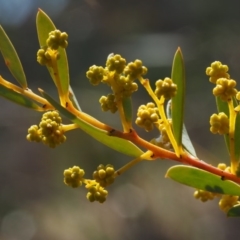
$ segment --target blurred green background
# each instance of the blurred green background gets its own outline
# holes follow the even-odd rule
[[[25,140],[28,127],[39,122],[42,114],[12,104],[1,97],[0,105],[0,240],[7,240],[108,240],[157,239],[176,240],[224,239],[239,238],[239,219],[229,219],[218,209],[218,201],[202,203],[192,197],[194,190],[164,178],[167,169],[177,163],[169,161],[142,162],[117,179],[115,183],[110,187],[107,201],[103,204],[88,202],[85,197],[86,189],[70,189],[63,184],[63,170],[74,165],[80,165],[89,177],[99,164],[113,163],[117,169],[129,161],[129,157],[119,154],[97,142],[79,130],[69,132],[67,142],[53,150],[40,144],[30,143]],[[86,78],[85,73],[92,64],[104,65],[109,53],[119,53],[129,61],[141,59],[148,68],[147,76],[153,84],[157,80],[170,76],[173,56],[178,46],[182,49],[186,65],[187,94],[186,99],[185,122],[200,158],[214,165],[220,162],[229,162],[223,139],[219,136],[211,135],[209,131],[209,116],[216,111],[214,98],[212,94],[212,85],[205,74],[206,67],[216,60],[229,65],[232,79],[239,79],[240,47],[240,0],[218,1],[136,0],[121,1],[103,0],[0,0],[0,22],[14,44],[22,61],[30,87],[35,92],[39,86],[57,98],[56,91],[46,69],[36,62],[36,53],[39,47],[36,34],[35,19],[38,7],[44,10],[53,20],[57,28],[69,34],[69,46],[67,50],[70,68],[71,84],[84,111],[117,128],[121,127],[117,114],[102,113],[98,101],[101,95],[110,93],[106,86],[92,87]],[[150,101],[149,95],[140,87],[133,99],[134,108]],[[15,83],[1,57],[0,62],[0,74],[6,79]],[[149,140],[157,134],[139,130],[139,134]]]

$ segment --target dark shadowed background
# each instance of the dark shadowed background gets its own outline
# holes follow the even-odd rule
[[[142,162],[117,179],[109,189],[109,196],[104,204],[88,202],[85,197],[87,191],[83,188],[71,189],[63,184],[63,170],[74,165],[80,165],[89,177],[99,164],[113,163],[117,169],[129,161],[130,157],[119,154],[92,139],[80,130],[67,133],[67,142],[53,150],[41,144],[30,143],[25,140],[28,127],[39,122],[41,114],[13,104],[0,97],[0,240],[120,240],[147,239],[186,240],[215,239],[222,240],[236,238],[240,235],[239,219],[229,219],[218,209],[218,201],[203,203],[192,197],[194,190],[164,178],[167,168],[177,163],[169,161]],[[46,69],[36,62],[36,53],[39,47],[37,39],[35,20],[38,7],[48,14],[59,29],[69,34],[69,46],[67,50],[70,68],[71,84],[84,111],[117,128],[121,127],[117,114],[102,113],[98,101],[101,95],[110,93],[106,86],[92,87],[86,78],[85,73],[92,64],[104,65],[109,53],[119,53],[129,61],[141,59],[148,68],[147,76],[153,84],[157,80],[170,76],[173,56],[178,46],[182,49],[186,66],[187,93],[186,98],[185,122],[200,158],[214,165],[220,162],[229,162],[223,139],[219,136],[211,135],[209,131],[209,116],[216,111],[214,98],[212,94],[212,85],[205,74],[206,67],[216,60],[229,65],[231,77],[240,80],[240,1],[236,0],[222,1],[132,0],[113,1],[109,0],[0,0],[0,22],[12,41],[17,50],[26,73],[30,88],[35,92],[39,86],[57,98],[56,91]],[[151,99],[141,86],[133,99],[135,110],[138,105],[147,103]],[[6,79],[15,82],[1,58],[0,63],[0,74]],[[150,140],[156,133],[147,134],[139,129],[139,134]]]

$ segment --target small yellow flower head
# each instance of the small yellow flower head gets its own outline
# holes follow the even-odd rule
[[[128,75],[127,77],[122,75],[123,76],[118,76],[120,77],[115,79],[118,87],[118,89],[114,89],[119,93],[121,93],[122,96],[127,97],[131,96],[133,92],[137,91],[138,87],[137,83],[133,82],[133,81]]]
[[[120,56],[122,55],[117,54],[115,55],[109,55],[111,56],[107,59],[106,66],[109,71],[116,71],[116,73],[121,74],[126,66],[126,61],[125,59]]]
[[[227,164],[221,163],[219,163],[217,167],[217,168],[221,169],[221,170],[226,172],[231,173],[231,167],[226,165]]]
[[[114,182],[115,178],[115,171],[113,165],[109,164],[105,166],[101,164],[102,165],[99,165],[96,171],[94,171],[93,175],[93,179],[95,179],[95,181],[99,183],[101,187],[106,187],[110,185]]]
[[[68,36],[66,32],[62,32],[59,30],[54,30],[49,33],[49,36],[46,42],[47,46],[52,49],[55,50],[56,50],[60,47],[65,48],[68,46],[68,41],[67,43]]]
[[[141,105],[138,110],[137,114],[137,118],[135,122],[138,126],[143,128],[147,131],[149,131],[153,130],[154,126],[154,122],[155,124],[159,119],[158,110],[155,106],[155,104],[150,102],[146,105]]]
[[[41,132],[39,131],[39,127],[36,125],[32,125],[34,126],[31,126],[28,130],[27,140],[31,142],[35,141],[36,142],[40,142],[42,140],[41,136]]]
[[[30,141],[42,142],[52,148],[54,148],[58,145],[66,141],[66,136],[64,135],[64,131],[61,123],[62,121],[57,111],[50,111],[43,114],[39,127],[35,125],[29,128],[28,131],[27,140]]]
[[[225,113],[221,112],[218,114],[213,114],[210,118],[210,126],[211,124],[210,131],[214,134],[220,134],[220,135],[229,133],[229,119],[227,115]]]
[[[39,125],[42,131],[42,142],[52,148],[54,148],[58,145],[66,141],[66,137],[62,128],[62,127],[55,122],[50,120],[46,120],[48,121],[42,121]]]
[[[61,124],[62,123],[62,119],[58,112],[59,111],[49,111],[45,113],[44,113],[41,120],[44,121],[48,120],[49,119],[57,123],[57,124]]]
[[[219,169],[225,171],[227,169],[227,165],[224,163],[219,163],[217,167]]]
[[[194,193],[194,197],[197,199],[202,200],[200,201],[205,202],[209,200],[213,200],[214,198],[215,197],[219,195],[220,194],[210,192],[203,190],[197,189]]]
[[[206,71],[206,75],[209,76],[210,76],[209,81],[215,84],[218,79],[221,78],[225,78],[229,79],[230,77],[231,76],[227,73],[228,71],[228,66],[226,65],[222,65],[222,63],[218,61],[216,61],[211,64],[211,67],[207,67]]]
[[[89,80],[91,84],[95,86],[99,84],[103,79],[105,74],[105,69],[102,67],[98,67],[100,66],[93,65],[93,67],[92,65],[86,73],[86,76]]]
[[[106,190],[93,180],[92,181],[88,181],[90,182],[86,185],[87,190],[88,188],[88,194],[87,192],[86,198],[91,202],[97,201],[101,203],[105,202],[108,194],[108,191]]]
[[[83,169],[79,168],[78,166],[74,166],[74,167],[64,170],[64,174],[63,172],[64,178],[64,183],[68,186],[73,187],[71,188],[76,188],[82,185],[82,181],[85,179],[83,177],[85,173]]]
[[[240,198],[237,196],[223,195],[220,201],[219,200],[219,205],[220,209],[226,213],[235,205],[239,203],[238,199]]]
[[[216,96],[219,96],[223,101],[227,101],[233,97],[235,97],[238,91],[237,90],[235,87],[236,85],[236,81],[231,79],[221,78],[219,78],[216,82],[216,86],[213,90],[213,94]]]
[[[61,125],[61,119],[57,111],[51,111],[44,113],[41,121],[39,125],[40,130],[41,128],[42,138],[42,142],[52,148],[54,148],[58,145],[66,141],[66,136],[64,135],[64,131]]]
[[[109,94],[106,96],[102,96],[99,100],[99,101],[101,105],[101,107],[103,111],[109,111],[109,110],[113,113],[114,113],[118,110],[117,105],[115,98],[115,95],[113,94]]]
[[[161,98],[161,96],[164,96],[165,99],[169,99],[175,96],[177,91],[177,85],[173,83],[171,79],[169,78],[165,78],[164,80],[160,80],[156,81],[156,88],[155,93],[158,98]]]
[[[42,48],[38,50],[37,55],[37,62],[40,64],[46,66],[44,65],[50,66],[51,64],[51,58],[47,51],[47,48],[43,49],[45,48]]]
[[[132,81],[138,78],[147,73],[147,68],[144,66],[142,66],[142,61],[140,60],[135,60],[134,62],[130,62],[125,68],[124,70],[124,74],[128,76]]]

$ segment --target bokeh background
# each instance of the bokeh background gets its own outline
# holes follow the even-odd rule
[[[218,209],[218,201],[203,203],[193,198],[194,189],[176,183],[164,177],[168,168],[177,163],[169,161],[142,162],[117,179],[115,183],[109,187],[109,195],[107,201],[103,204],[88,202],[85,197],[86,189],[70,189],[63,184],[63,170],[74,165],[80,165],[89,177],[99,164],[113,163],[117,169],[129,161],[129,157],[119,154],[97,142],[79,130],[69,132],[67,142],[53,150],[40,144],[30,143],[25,140],[28,127],[39,122],[42,114],[12,104],[1,97],[0,105],[0,240],[114,240],[151,239],[182,240],[215,239],[222,240],[239,237],[239,219],[229,219]],[[121,127],[117,114],[102,113],[98,101],[101,95],[110,93],[106,86],[92,87],[86,78],[85,73],[92,64],[104,65],[109,53],[119,53],[129,61],[140,59],[149,70],[147,76],[153,84],[158,79],[170,76],[173,56],[178,46],[182,49],[186,65],[187,93],[186,98],[185,123],[200,158],[214,165],[220,162],[229,162],[223,139],[219,136],[212,136],[209,131],[209,116],[216,111],[211,84],[205,74],[205,69],[212,61],[219,60],[229,65],[231,77],[240,80],[240,0],[219,1],[135,0],[123,0],[119,1],[103,0],[0,0],[0,23],[8,34],[19,54],[27,76],[30,88],[35,92],[39,86],[57,98],[56,90],[46,69],[36,62],[36,52],[39,48],[36,32],[35,19],[38,8],[43,9],[52,19],[57,27],[69,34],[69,46],[67,50],[70,68],[71,84],[84,111],[117,128]],[[134,108],[141,104],[147,103],[150,99],[146,92],[140,87],[133,100]],[[0,62],[0,74],[6,79],[15,83],[1,57]],[[149,140],[158,133],[147,134],[139,130],[140,135]]]

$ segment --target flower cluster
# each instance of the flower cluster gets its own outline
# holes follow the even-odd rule
[[[76,188],[82,185],[84,179],[83,178],[84,174],[85,174],[84,170],[78,167],[79,166],[75,166],[71,168],[65,170],[63,174],[64,174],[64,183],[68,186],[73,187],[71,188]]]
[[[37,62],[42,65],[45,65],[50,67],[51,65],[51,54],[50,56],[49,51],[46,47],[42,47],[44,48],[39,49],[37,53]],[[58,60],[60,56],[57,52],[57,58]]]
[[[122,74],[126,66],[126,60],[123,58],[118,54],[114,55],[110,54],[107,60],[106,64],[106,68],[111,72],[115,72],[119,74]]]
[[[218,197],[218,194],[211,192],[203,190],[197,189],[194,193],[194,197],[197,199],[202,200],[200,201],[205,202],[209,200],[213,200],[217,195]]]
[[[67,39],[69,38],[68,37],[67,33],[59,31],[60,30],[55,30],[51,32],[50,31],[48,39],[46,41],[46,45],[39,49],[37,53],[37,63],[38,61],[41,65],[45,65],[49,67],[52,67],[52,61],[53,59],[58,60],[60,57],[59,52],[57,51],[59,47],[66,48],[68,44]]]
[[[128,64],[124,70],[124,74],[128,76],[131,80],[134,80],[141,77],[141,76],[146,74],[147,72],[147,68],[144,66],[142,66],[142,61],[140,60],[135,60],[135,61]]]
[[[47,40],[46,41],[47,46],[52,49],[56,50],[60,47],[65,48],[68,46],[68,41],[67,43],[68,36],[66,32],[62,32],[59,30],[54,30],[49,33],[49,36]]]
[[[96,182],[100,184],[101,187],[106,187],[110,185],[114,182],[115,178],[115,171],[113,165],[109,164],[105,166],[102,163],[101,166],[100,164],[95,172],[94,170],[93,176],[93,180],[94,178]]]
[[[87,199],[91,202],[98,201],[100,203],[101,203],[105,202],[108,195],[108,191],[101,186],[99,185],[101,184],[94,182],[96,181],[89,181],[87,185],[86,183],[86,188],[88,191],[87,196],[86,194]]]
[[[99,165],[96,171],[94,171],[93,175],[93,179],[84,179],[85,171],[78,166],[74,166],[71,168],[66,169],[63,174],[64,176],[64,183],[68,186],[74,188],[76,188],[82,186],[82,184],[85,184],[85,187],[88,191],[86,197],[90,202],[92,202],[97,201],[101,203],[105,202],[106,199],[108,195],[108,191],[105,188],[113,183],[116,177],[114,167],[108,163],[105,167],[103,164]]]
[[[103,111],[107,111],[109,110],[113,113],[115,113],[117,110],[118,109],[115,96],[114,94],[109,94],[106,96],[102,96],[99,100],[99,101],[101,105],[101,107]]]
[[[217,167],[219,169],[223,170],[223,171],[231,173],[231,169],[229,165],[228,167],[225,163],[219,163]]]
[[[230,77],[229,73],[227,73],[229,69],[227,65],[223,65],[220,61],[216,61],[212,63],[210,67],[207,67],[206,71],[206,75],[210,77],[209,79],[213,84],[217,84],[213,90],[213,95],[219,97],[224,101],[228,101],[232,99],[232,97],[236,97],[236,96],[238,92],[236,88],[236,81],[232,79],[230,79]]]
[[[225,134],[229,133],[229,119],[227,115],[225,113],[221,112],[218,114],[213,114],[210,118],[210,126],[211,124],[210,131],[214,134],[218,133],[221,134]]]
[[[216,82],[216,86],[213,90],[213,94],[216,96],[219,96],[223,101],[227,101],[231,99],[233,97],[235,97],[238,92],[236,88],[236,81],[231,79],[223,78],[219,78]]]
[[[175,96],[177,91],[177,85],[173,83],[173,82],[170,78],[166,78],[163,80],[157,80],[155,84],[156,84],[156,88],[155,93],[158,98],[161,98],[161,96],[164,96],[165,99],[169,99]]]
[[[239,196],[233,196],[227,195],[223,195],[220,201],[219,202],[219,206],[221,210],[227,213],[233,206],[239,204],[240,202],[237,200],[239,200]]]
[[[86,76],[89,80],[91,84],[95,86],[99,84],[103,79],[105,74],[105,71],[103,67],[99,67],[99,66],[94,65],[90,67],[86,74]]]
[[[33,142],[33,141],[38,142],[42,142],[52,148],[54,148],[58,145],[66,141],[66,137],[64,134],[64,130],[62,124],[62,120],[57,111],[50,111],[43,114],[41,121],[39,125],[40,126],[35,125],[31,126],[28,130],[27,140]]]
[[[150,102],[145,105],[141,105],[138,109],[137,116],[137,118],[135,122],[138,126],[143,128],[147,131],[149,131],[153,130],[154,126],[154,124],[158,122],[159,118],[158,111],[158,109],[156,108],[154,103]]]
[[[89,80],[92,85],[97,85],[101,82],[110,86],[113,93],[107,95],[100,98],[100,103],[103,111],[107,111],[109,110],[113,113],[117,111],[117,103],[121,101],[125,97],[131,96],[133,92],[137,91],[138,86],[135,80],[140,78],[147,73],[147,68],[143,66],[141,60],[136,60],[127,64],[126,60],[118,54],[114,55],[115,54],[110,54],[107,60],[105,68],[98,66],[94,65],[90,67],[88,71],[86,72],[86,76]]]
[[[115,85],[112,85],[112,88],[116,95],[118,95],[122,97],[128,97],[132,95],[132,93],[138,90],[138,85],[130,77],[122,75],[115,75],[114,77]]]
[[[206,71],[206,75],[210,77],[209,80],[211,82],[215,84],[216,84],[216,81],[220,78],[224,78],[229,79],[230,77],[231,76],[227,73],[228,71],[228,66],[226,65],[222,65],[222,63],[218,61],[216,61],[212,63],[210,67],[207,67]]]

